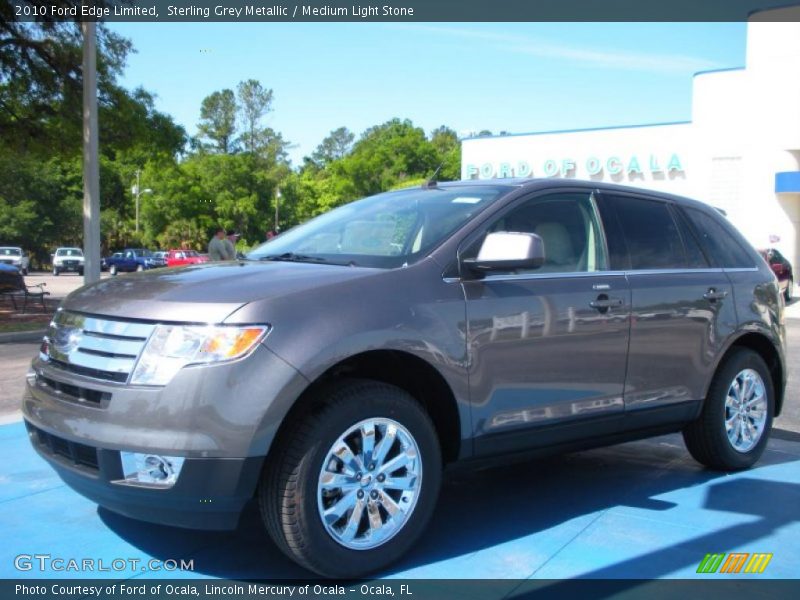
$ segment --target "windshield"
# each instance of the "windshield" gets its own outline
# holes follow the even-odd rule
[[[82,250],[75,248],[61,248],[63,249],[58,249],[56,255],[59,256],[74,256],[76,257],[83,256]]]
[[[3,256],[21,256],[21,250],[17,248],[0,248],[0,255]]]
[[[290,260],[387,268],[400,267],[424,256],[508,189],[503,187],[485,186],[428,188],[415,188],[381,194],[350,203],[331,211],[274,238],[250,252],[246,258],[253,260]]]

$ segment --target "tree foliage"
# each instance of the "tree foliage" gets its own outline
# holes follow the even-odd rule
[[[201,118],[198,129],[201,136],[211,140],[216,151],[226,154],[235,149],[234,136],[236,129],[236,116],[237,108],[236,101],[233,91],[229,89],[214,92],[202,100],[201,108]]]
[[[98,79],[100,146],[101,228],[104,250],[108,252],[131,246],[204,248],[216,225],[240,231],[242,248],[259,243],[275,224],[276,201],[280,189],[279,222],[282,230],[363,196],[428,180],[439,167],[438,180],[458,179],[460,171],[460,143],[454,131],[444,126],[427,133],[407,119],[392,119],[356,135],[343,126],[331,131],[301,166],[293,169],[287,156],[290,145],[282,133],[267,125],[274,101],[274,91],[253,78],[241,82],[236,88],[213,91],[202,101],[198,137],[190,138],[169,116],[156,110],[153,95],[143,89],[126,90],[116,82],[132,49],[129,41],[98,25]],[[56,245],[82,245],[81,108],[82,104],[81,37],[78,23],[17,22],[9,5],[0,6],[0,188],[0,244],[22,245],[45,263]],[[135,231],[133,185],[138,170],[140,179],[140,229]],[[57,5],[78,5],[80,0],[54,0]]]

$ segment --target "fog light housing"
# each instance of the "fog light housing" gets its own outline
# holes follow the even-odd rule
[[[184,462],[184,457],[176,457],[145,453],[124,452],[120,454],[124,479],[115,481],[114,483],[137,486],[161,488],[170,488],[176,483]]]

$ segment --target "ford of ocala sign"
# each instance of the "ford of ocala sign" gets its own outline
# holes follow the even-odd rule
[[[569,158],[559,159],[548,159],[536,167],[526,160],[494,162],[486,162],[479,165],[468,163],[464,166],[464,179],[481,179],[523,177],[591,177],[600,178],[605,175],[616,176],[626,174],[631,177],[643,176],[646,172],[654,176],[684,171],[682,162],[677,152],[663,157],[653,154],[643,157],[635,155],[625,157],[611,156],[604,158],[592,156],[580,161]]]

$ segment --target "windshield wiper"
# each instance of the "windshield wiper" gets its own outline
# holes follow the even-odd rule
[[[356,261],[340,262],[334,262],[319,256],[306,255],[292,252],[286,252],[281,254],[263,256],[258,258],[259,261],[276,261],[297,262],[320,263],[324,263],[328,265],[343,266],[357,266]]]
[[[321,257],[301,254],[292,252],[286,252],[281,254],[264,256],[259,258],[260,261],[276,261],[299,262],[327,262],[327,259]]]

